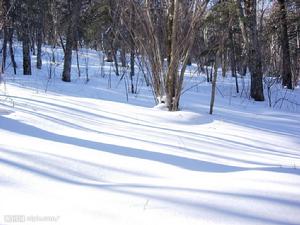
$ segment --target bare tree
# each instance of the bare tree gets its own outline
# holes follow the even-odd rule
[[[256,10],[257,4],[256,0],[245,0],[245,8],[247,20],[249,40],[248,52],[249,62],[249,67],[251,75],[251,97],[256,101],[264,101],[263,84],[263,79],[262,66],[261,53],[259,41],[258,39],[257,20]]]
[[[30,17],[29,13],[30,5],[30,1],[28,0],[21,2],[21,11],[22,9],[21,15],[21,19],[23,26],[21,32],[22,32],[22,36],[23,54],[23,74],[26,75],[30,75],[32,74],[31,69],[31,64],[30,45],[30,30],[29,17]]]
[[[37,0],[37,6],[39,13],[38,11],[36,30],[37,30],[36,32],[37,50],[37,65],[36,65],[38,69],[41,69],[42,67],[42,49],[43,33],[44,11],[45,4],[42,3],[42,0]]]
[[[137,33],[136,38],[141,46],[142,49],[147,56],[151,69],[151,78],[154,91],[157,101],[165,103],[170,111],[175,111],[179,109],[179,105],[185,72],[190,56],[191,51],[195,39],[196,31],[202,20],[206,12],[208,0],[201,0],[183,1],[175,0],[161,1],[161,5],[153,4],[155,3],[148,0],[140,4],[135,4],[136,14],[141,23],[141,26]],[[163,46],[160,41],[158,29],[153,16],[155,11],[155,10],[163,8],[169,21],[164,25],[164,29],[167,30],[167,65],[163,58]]]
[[[285,7],[286,1],[284,0],[278,0],[278,2],[280,9],[280,16],[281,34],[280,38],[281,42],[282,54],[282,81],[282,85],[287,87],[288,89],[292,89],[293,87],[292,82],[291,63],[290,56],[289,39],[288,34],[286,6]]]
[[[82,0],[69,0],[71,4],[71,12],[67,30],[66,39],[65,55],[64,60],[64,65],[62,77],[62,80],[66,82],[70,82],[71,80],[71,70],[72,56],[72,52],[75,42],[77,29],[77,25],[80,17],[80,12],[82,4]]]

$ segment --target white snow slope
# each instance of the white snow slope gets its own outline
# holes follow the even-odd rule
[[[300,224],[300,120],[299,109],[292,112],[286,108],[280,110],[268,109],[267,102],[257,103],[238,97],[227,97],[225,93],[233,93],[233,83],[230,79],[220,80],[214,116],[208,115],[209,95],[210,86],[204,83],[197,88],[187,91],[182,99],[182,111],[172,113],[155,108],[151,91],[145,88],[136,96],[130,95],[127,103],[123,83],[116,87],[113,75],[112,88],[107,88],[108,79],[92,74],[91,81],[85,84],[83,78],[77,79],[75,74],[72,83],[62,83],[58,76],[47,82],[47,69],[40,72],[34,71],[35,75],[30,77],[22,76],[20,70],[17,76],[6,75],[6,88],[1,83],[0,110],[0,224],[4,225],[20,222],[27,224],[100,225],[151,225],[155,224],[190,225],[222,224],[235,225],[252,224],[293,225]],[[299,89],[292,93],[299,97]],[[192,79],[186,82],[193,85]],[[220,96],[221,91],[225,97]]]

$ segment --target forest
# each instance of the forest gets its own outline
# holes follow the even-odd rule
[[[258,0],[188,0],[184,1],[156,0],[151,1],[127,0],[39,0],[35,1],[1,0],[1,35],[2,39],[1,56],[1,72],[4,73],[7,66],[13,67],[15,74],[17,65],[14,56],[14,42],[22,42],[23,60],[23,75],[30,75],[32,66],[41,69],[42,65],[42,48],[45,44],[53,49],[62,47],[64,54],[62,80],[66,82],[71,82],[71,65],[72,59],[83,48],[89,48],[105,52],[107,62],[114,62],[116,76],[120,76],[120,67],[130,67],[131,93],[135,93],[133,78],[135,74],[135,58],[138,57],[143,69],[149,72],[145,77],[146,82],[152,87],[157,103],[165,103],[170,111],[178,111],[186,66],[196,63],[200,71],[207,74],[207,81],[214,83],[213,69],[209,71],[205,68],[222,68],[222,76],[226,77],[226,72],[230,71],[232,77],[236,77],[236,92],[239,93],[238,79],[249,71],[251,79],[250,91],[249,95],[256,101],[264,101],[264,83],[268,87],[277,82],[281,82],[284,88],[293,89],[297,84],[300,72],[300,2],[296,0],[280,0],[276,1]],[[31,60],[32,54],[37,56],[36,65],[32,65]],[[11,58],[11,64],[7,65],[7,57]],[[126,54],[130,58],[128,64]],[[56,60],[53,54],[52,61]],[[72,54],[73,49],[76,53]]]
[[[0,0],[0,225],[19,224],[95,225],[299,225],[300,217],[300,0]]]

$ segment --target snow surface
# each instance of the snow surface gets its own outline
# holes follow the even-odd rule
[[[283,101],[273,109],[268,108],[268,102],[259,103],[251,101],[234,93],[234,79],[219,79],[216,105],[214,115],[208,115],[210,85],[202,81],[204,77],[187,76],[186,91],[182,99],[181,112],[169,112],[162,110],[163,106],[155,107],[151,90],[141,83],[138,95],[126,94],[126,78],[121,81],[116,77],[107,75],[112,68],[109,64],[104,66],[105,77],[100,76],[99,53],[87,51],[82,53],[82,59],[89,59],[90,80],[87,84],[84,80],[85,67],[82,67],[82,77],[78,79],[74,63],[72,84],[60,82],[61,65],[57,65],[56,75],[48,81],[49,62],[45,62],[42,71],[34,70],[34,75],[30,77],[21,75],[21,68],[16,76],[12,76],[10,68],[0,88],[0,224],[13,224],[12,218],[22,219],[24,224],[96,224],[113,225],[120,224],[137,225],[170,224],[175,225],[240,224],[300,225],[300,119],[298,103],[287,104]],[[298,89],[288,94],[290,100],[299,99],[300,94]],[[279,94],[287,94],[284,89]],[[44,59],[48,59],[45,52]]]

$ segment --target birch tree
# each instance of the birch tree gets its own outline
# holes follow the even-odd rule
[[[154,93],[158,103],[164,103],[170,111],[175,111],[179,109],[179,103],[183,86],[184,76],[187,65],[194,42],[197,29],[205,15],[208,2],[208,0],[198,0],[186,1],[172,0],[162,1],[162,4],[158,7],[163,7],[168,21],[163,26],[166,31],[167,63],[164,59],[163,46],[159,41],[159,34],[154,22],[153,13],[157,8],[153,1],[148,0],[140,4],[135,4],[136,13],[141,23],[141,27],[136,37],[142,49],[148,58],[151,70],[151,77]]]

